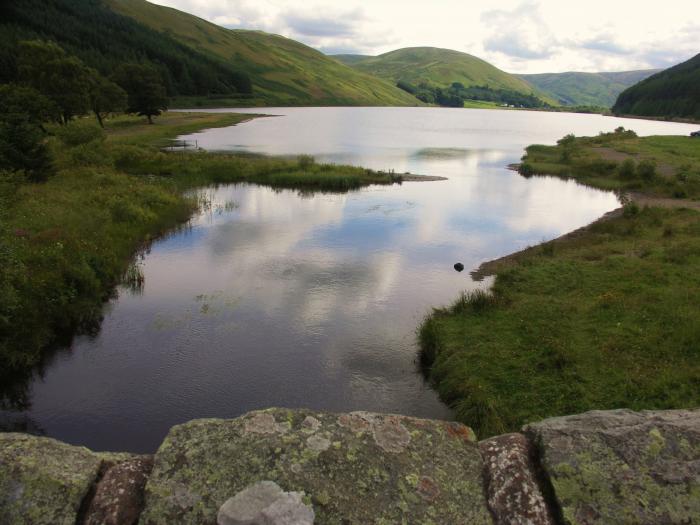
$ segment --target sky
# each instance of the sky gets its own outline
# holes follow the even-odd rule
[[[347,53],[375,55],[405,47],[420,46],[442,47],[473,54],[511,73],[534,73],[576,71],[619,71],[669,67],[700,53],[700,0],[666,0],[660,3],[637,0],[496,0],[476,2],[472,0],[436,0],[419,2],[408,0],[335,1],[329,0],[154,0],[159,4],[176,8],[229,28],[258,29],[295,39],[329,54]]]

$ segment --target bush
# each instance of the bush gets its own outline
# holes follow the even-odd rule
[[[62,143],[70,147],[73,147],[89,143],[97,140],[101,142],[105,140],[106,136],[104,130],[97,124],[90,120],[77,120],[63,126],[56,131],[56,135]]]
[[[298,165],[300,169],[307,169],[314,165],[315,163],[315,159],[313,156],[309,155],[299,155],[297,158]]]
[[[525,177],[529,177],[533,175],[534,175],[535,171],[532,165],[526,162],[522,162],[518,168],[518,170],[519,174]]]
[[[618,171],[620,178],[627,179],[634,179],[636,172],[636,164],[634,160],[630,158],[623,160],[619,167]]]
[[[654,179],[657,175],[656,170],[656,163],[650,160],[644,160],[640,161],[637,167],[637,175],[641,178],[646,181],[650,181]]]
[[[640,210],[638,205],[633,201],[631,201],[624,205],[623,210],[623,216],[628,217],[628,218],[633,217],[639,214]]]

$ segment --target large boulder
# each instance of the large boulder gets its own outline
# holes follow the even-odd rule
[[[493,523],[485,499],[482,478],[482,460],[471,430],[460,424],[362,412],[338,415],[301,410],[273,409],[253,412],[234,420],[200,420],[173,427],[156,455],[153,470],[146,486],[145,508],[140,521],[145,525],[189,523],[214,524],[223,504],[246,488],[267,480],[274,481],[284,491],[305,493],[305,504],[312,504],[317,523],[467,523],[476,525]]]
[[[685,524],[700,521],[700,410],[643,411],[615,410],[611,411],[594,411],[579,415],[554,418],[527,426],[524,430],[531,438],[539,450],[541,464],[551,484],[564,521],[570,524]]]
[[[0,523],[18,525],[74,525],[82,502],[93,486],[102,463],[101,457],[85,448],[71,446],[49,438],[13,433],[0,433]]]

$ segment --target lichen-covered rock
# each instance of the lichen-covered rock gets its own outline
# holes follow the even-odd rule
[[[173,428],[156,454],[154,468],[146,487],[146,506],[141,516],[141,524],[216,523],[218,509],[232,496],[258,482],[271,479],[285,491],[303,492],[315,511],[316,523],[383,524],[408,523],[448,523],[491,524],[492,520],[487,507],[482,482],[482,461],[472,431],[460,424],[362,412],[338,415],[301,410],[273,409],[251,413],[234,420],[198,420]]]
[[[684,524],[700,522],[700,410],[644,411],[615,410],[611,411],[593,411],[581,415],[553,418],[525,427],[524,431],[531,436],[540,451],[542,465],[552,485],[565,522],[571,524]]]
[[[96,480],[103,459],[85,448],[71,446],[49,438],[13,433],[0,434],[0,524],[27,525],[74,525],[82,502]]]
[[[143,493],[148,476],[152,468],[153,460],[151,456],[133,456],[135,457],[120,458],[119,462],[109,467],[97,484],[94,495],[91,500],[83,521],[83,525],[132,525],[137,523],[143,506]]]
[[[551,525],[555,523],[537,481],[536,467],[531,460],[531,446],[525,435],[513,433],[494,437],[480,442],[479,447],[486,465],[486,477],[488,502],[498,525]]]

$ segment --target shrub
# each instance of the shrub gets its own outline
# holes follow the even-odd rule
[[[70,147],[74,147],[96,141],[104,141],[106,137],[103,129],[97,124],[90,120],[77,120],[63,126],[56,131],[56,135],[62,143]]]
[[[623,208],[623,215],[626,217],[632,217],[638,215],[640,210],[638,205],[633,201],[626,203]]]
[[[637,167],[637,175],[645,181],[649,181],[653,180],[656,176],[656,165],[653,161],[645,159],[645,160],[640,161]]]
[[[619,167],[618,171],[620,178],[627,179],[634,179],[636,172],[636,164],[634,160],[630,158],[623,160]]]
[[[518,171],[522,176],[527,177],[534,175],[535,171],[532,165],[526,162],[522,162],[518,168]]]
[[[313,156],[309,155],[299,155],[297,158],[298,165],[300,169],[307,169],[311,167],[311,166],[315,164],[315,159]]]

